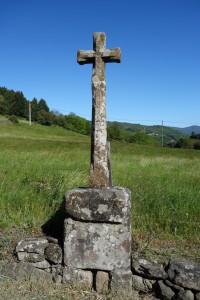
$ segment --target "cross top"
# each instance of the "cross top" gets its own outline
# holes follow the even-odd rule
[[[90,187],[108,187],[112,185],[108,159],[107,138],[106,106],[106,92],[105,69],[105,63],[111,62],[115,62],[119,63],[121,60],[121,52],[120,48],[106,49],[106,37],[105,33],[101,32],[97,32],[93,34],[93,50],[79,50],[77,53],[77,61],[80,65],[87,64],[93,64],[92,81],[92,124],[91,147],[91,156],[90,179]]]
[[[121,52],[120,48],[109,49],[105,49],[106,43],[106,37],[105,33],[101,32],[97,32],[93,34],[93,50],[79,50],[77,54],[77,60],[80,65],[94,63],[97,56],[100,56],[104,62],[115,62],[120,63],[121,61]]]

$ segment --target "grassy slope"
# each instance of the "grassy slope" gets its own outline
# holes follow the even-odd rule
[[[50,128],[38,125],[29,126],[27,125],[14,125],[0,125],[0,144],[1,150],[0,159],[1,171],[0,175],[1,179],[1,188],[0,192],[1,204],[1,212],[3,215],[0,219],[1,226],[6,227],[11,225],[37,227],[48,218],[59,205],[62,199],[63,193],[69,189],[74,188],[82,182],[86,183],[87,177],[86,156],[89,156],[89,139],[80,135],[66,131],[60,128]]]
[[[60,206],[64,193],[69,190],[81,186],[87,186],[88,180],[90,149],[90,138],[60,128],[40,126],[35,124],[31,126],[20,124],[16,125],[10,124],[0,124],[0,227],[4,233],[14,229],[19,231],[28,230],[36,230],[50,218]],[[155,246],[160,249],[173,244],[178,250],[184,244],[185,250],[192,255],[200,255],[198,248],[200,240],[200,192],[199,188],[200,166],[200,151],[177,149],[171,149],[147,146],[142,146],[124,143],[111,143],[111,155],[114,185],[124,186],[130,188],[132,192],[132,213],[133,235],[139,246],[150,243],[150,248]]]

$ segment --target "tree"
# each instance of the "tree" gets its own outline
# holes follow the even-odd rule
[[[40,124],[49,126],[53,124],[54,120],[54,115],[52,113],[48,112],[43,109],[39,111],[38,110],[37,120],[39,124],[40,122]]]
[[[23,93],[18,91],[19,92],[14,92],[11,106],[12,114],[16,116],[23,117],[27,117],[27,110],[26,112],[27,105],[26,107],[27,101],[24,96]]]
[[[129,142],[131,143],[146,144],[152,144],[153,142],[152,138],[148,135],[146,134],[142,131],[139,131],[137,132],[133,135],[129,137]]]
[[[6,114],[11,115],[15,115],[21,117],[27,117],[28,109],[28,102],[26,98],[24,97],[23,93],[19,91],[15,92],[13,90],[9,90],[4,87],[1,87],[0,90],[0,95],[4,97],[4,101],[2,102],[1,100],[1,110],[3,110],[3,113]],[[3,105],[3,109],[2,107]]]
[[[76,114],[71,113],[70,114],[66,116],[66,123],[65,128],[70,130],[78,132],[82,134],[90,134],[91,130],[91,122],[81,117],[74,115]]]
[[[38,102],[36,98],[33,98],[32,102],[31,100],[31,115],[32,121],[37,121],[38,117]]]
[[[196,150],[200,150],[200,142],[196,142],[193,146],[194,149]]]
[[[118,126],[117,122],[113,122],[109,127],[108,125],[107,135],[108,133],[108,139],[115,140],[122,140],[121,131],[119,125]]]
[[[49,108],[45,100],[41,98],[38,103],[37,105],[38,111],[43,110],[47,112],[49,112]]]
[[[62,115],[55,115],[53,111],[54,117],[54,125],[62,127],[65,127],[67,122],[66,118]]]
[[[0,94],[0,114],[5,114],[6,112],[6,103],[3,95]]]
[[[175,145],[175,148],[190,148],[190,144],[188,139],[187,139],[182,138],[178,140]]]
[[[200,133],[195,134],[195,132],[192,132],[190,138],[193,139],[200,139]]]
[[[3,94],[6,104],[5,114],[12,115],[13,113],[13,109],[14,95],[14,91],[12,90],[6,90],[8,89],[4,90],[4,94]]]

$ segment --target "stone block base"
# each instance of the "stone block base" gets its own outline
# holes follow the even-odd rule
[[[111,290],[116,290],[120,292],[121,293],[126,292],[126,294],[131,295],[132,291],[132,274],[131,270],[127,270],[119,269],[121,270],[116,270],[113,272],[111,272],[111,281],[110,286]]]
[[[131,235],[127,227],[121,224],[110,224],[86,223],[73,220],[69,218],[65,220],[64,262],[65,265],[77,269],[88,269],[105,270],[110,271],[121,268],[124,269],[130,268]]]
[[[69,267],[65,267],[63,270],[63,283],[68,283],[81,286],[86,286],[90,288],[94,287],[93,286],[93,274],[92,272],[88,270],[74,269]]]
[[[124,290],[130,294],[132,287],[131,258],[131,239],[130,216],[130,191],[126,189],[118,187],[110,188],[90,188],[86,189],[80,188],[66,193],[65,198],[65,207],[67,216],[64,226],[64,274],[63,278],[65,282],[69,281],[83,283],[87,282],[90,287],[93,283],[92,287],[98,291],[112,289]]]

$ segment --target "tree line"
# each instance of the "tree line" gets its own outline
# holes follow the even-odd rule
[[[50,126],[53,125],[58,126],[74,131],[78,132],[82,134],[90,134],[91,130],[91,122],[72,113],[68,115],[64,115],[56,111],[50,111],[50,110],[45,100],[42,97],[39,101],[35,98],[31,101],[27,100],[21,91],[10,90],[5,87],[0,87],[0,114],[3,115],[8,116],[9,119],[14,122],[17,122],[18,118],[22,118],[29,119],[29,102],[31,105],[31,118],[33,122],[36,122],[42,125]]]
[[[61,114],[57,111],[51,111],[46,102],[42,97],[39,101],[34,97],[31,102],[27,100],[21,91],[10,90],[5,87],[0,87],[0,115],[6,116],[13,122],[17,123],[19,118],[29,119],[29,102],[31,105],[31,117],[32,121],[38,123],[42,125],[51,126],[53,125],[62,127],[66,129],[80,133],[86,135],[91,135],[91,121],[89,121],[84,118],[80,117],[73,113],[66,115]],[[124,128],[121,123],[117,122],[108,122],[107,132],[108,136],[108,140],[113,140],[126,142],[131,143],[144,144],[148,144],[150,145],[159,143],[159,141],[149,135],[142,130],[140,130],[133,132]],[[187,148],[200,149],[200,133],[196,134],[192,131],[190,138],[180,138],[179,140],[168,143],[167,146],[177,148]]]
[[[196,133],[192,132],[189,138],[182,138],[176,141],[174,141],[168,144],[168,146],[174,148],[178,148],[191,149],[200,150],[200,135],[199,133],[195,134]]]
[[[31,102],[27,100],[21,91],[10,90],[5,87],[0,87],[0,115],[6,116],[13,122],[17,123],[19,118],[29,119],[29,102],[31,105],[31,117],[32,121],[38,123],[42,125],[51,126],[59,126],[69,130],[77,132],[81,134],[87,135],[91,135],[91,121],[89,121],[72,113],[65,115],[62,114],[57,111],[51,111],[46,102],[42,97],[39,101],[34,97]],[[140,130],[133,132],[123,127],[121,123],[117,122],[108,122],[107,132],[108,136],[108,140],[113,140],[131,143],[143,144],[147,144],[151,145],[160,143],[160,141],[153,138],[149,135],[143,130]],[[190,138],[181,138],[178,140],[170,142],[166,146],[170,147],[179,148],[187,148],[200,149],[200,134],[196,134],[192,131]]]
[[[87,135],[91,134],[91,121],[89,121],[72,113],[65,115],[62,114],[57,111],[51,111],[48,106],[45,100],[42,97],[39,101],[34,97],[31,102],[27,100],[21,91],[10,90],[5,87],[0,87],[0,114],[3,115],[8,116],[12,122],[18,122],[18,118],[22,118],[29,119],[29,102],[31,105],[31,117],[32,121],[44,125],[49,126],[53,125],[63,127],[63,128]],[[128,131],[120,127],[120,124],[117,122],[113,122],[108,124],[108,140],[112,140],[123,141],[131,143],[153,144],[154,142],[152,138],[143,132],[141,131],[134,133]]]

